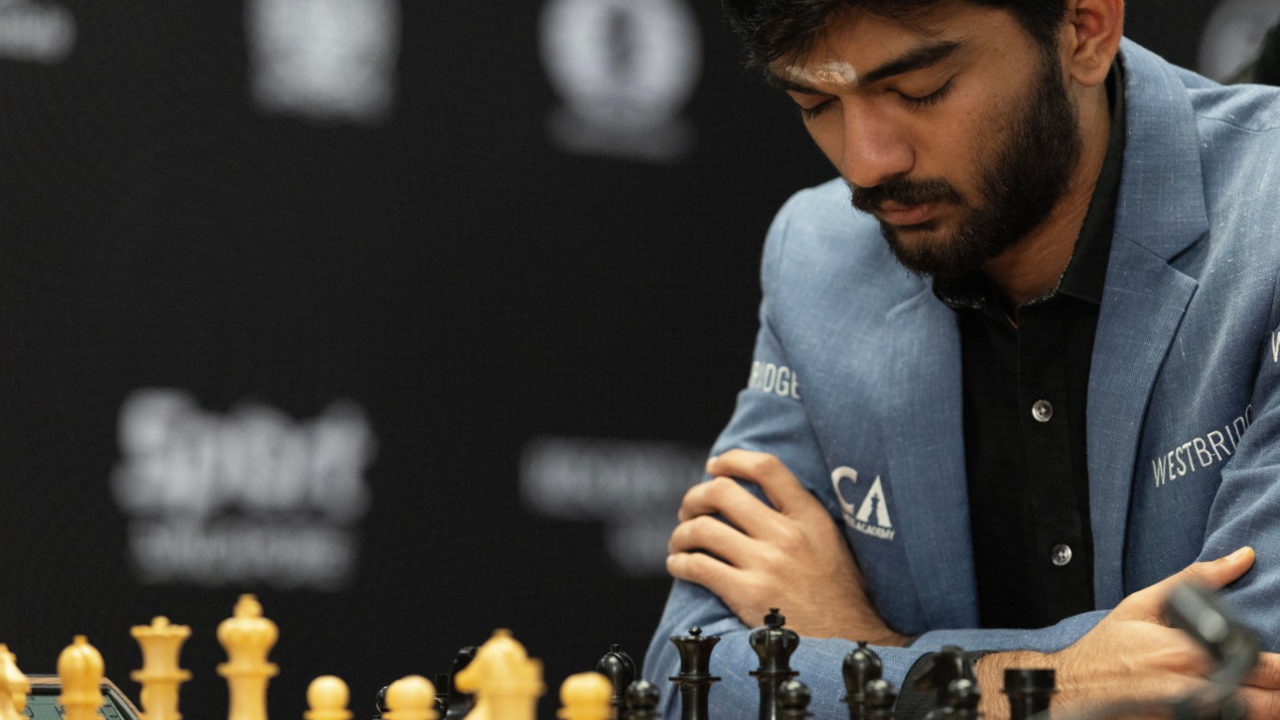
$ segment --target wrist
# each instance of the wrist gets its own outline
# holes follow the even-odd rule
[[[974,662],[974,673],[979,686],[983,692],[979,709],[982,717],[986,720],[1008,720],[1010,714],[1008,702],[1003,693],[1005,670],[1019,668],[1051,668],[1055,666],[1048,654],[1031,651],[1009,651],[988,654]]]

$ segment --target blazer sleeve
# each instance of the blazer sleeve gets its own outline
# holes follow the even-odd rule
[[[713,446],[712,455],[736,448],[772,453],[799,478],[821,478],[829,472],[799,392],[792,392],[793,375],[780,372],[793,366],[775,331],[770,312],[769,298],[773,275],[781,262],[787,226],[801,192],[784,207],[771,227],[765,245],[762,279],[764,290],[752,372],[747,388],[740,392],[732,418]],[[667,720],[679,718],[680,704],[675,687],[668,680],[679,673],[679,657],[669,637],[687,634],[691,626],[700,626],[704,635],[722,638],[712,653],[711,671],[722,679],[711,688],[712,714],[718,717],[754,717],[758,711],[758,685],[750,673],[760,662],[747,642],[751,631],[716,595],[698,585],[676,580],[645,658],[644,677],[663,689],[659,710]],[[925,655],[947,644],[959,644],[967,650],[1018,649],[1052,651],[1065,647],[1086,633],[1106,613],[1096,612],[1069,618],[1055,626],[1037,630],[941,630],[924,633],[909,648],[875,648],[885,665],[885,678],[899,690],[913,665]],[[845,692],[841,670],[844,655],[856,645],[845,639],[803,638],[792,659],[792,666],[814,693],[811,708],[816,717],[837,717],[846,712],[839,703]],[[747,489],[762,497],[755,485],[746,484]]]

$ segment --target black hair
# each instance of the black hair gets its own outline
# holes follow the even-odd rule
[[[908,22],[939,4],[942,0],[723,0],[723,6],[731,26],[745,43],[748,66],[763,70],[780,59],[794,59],[808,50],[827,24],[840,13],[851,10],[860,10],[879,17]],[[1007,9],[1046,52],[1056,47],[1058,30],[1065,17],[1066,0],[961,0],[972,5]]]

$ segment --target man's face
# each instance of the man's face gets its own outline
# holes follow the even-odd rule
[[[950,1],[916,23],[906,24],[855,12],[835,19],[819,42],[800,62],[775,64],[773,74],[802,109],[807,129],[853,190],[853,206],[876,216],[895,256],[905,267],[949,282],[969,274],[1036,229],[1064,193],[1081,152],[1082,139],[1056,54],[1046,53],[1008,12]]]

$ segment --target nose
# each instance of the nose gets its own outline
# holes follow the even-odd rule
[[[854,109],[845,112],[843,133],[844,143],[841,172],[846,181],[862,187],[875,187],[894,177],[908,173],[914,166],[914,150],[902,131],[889,119],[871,109]]]

